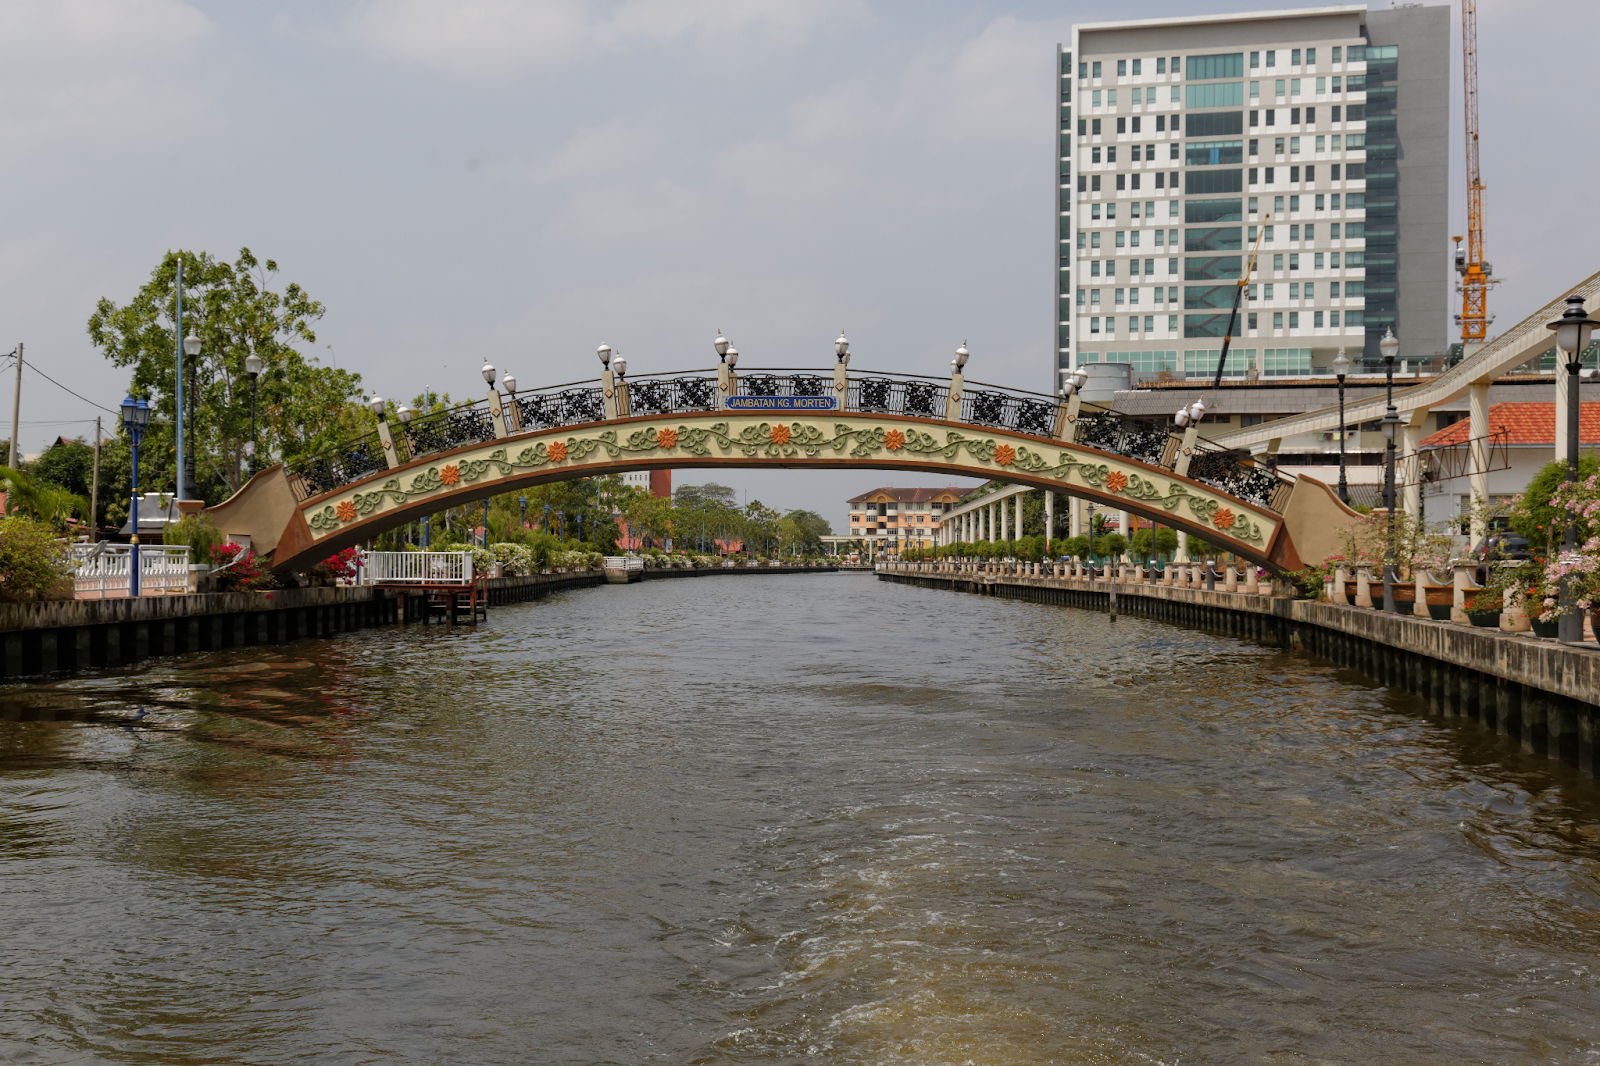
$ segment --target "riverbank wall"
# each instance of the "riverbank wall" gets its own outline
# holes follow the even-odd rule
[[[254,592],[37,601],[0,604],[0,681],[69,673],[86,669],[123,666],[147,657],[279,643],[308,638],[325,637],[369,627],[427,620],[430,613],[421,593],[361,585]],[[490,608],[541,598],[559,591],[605,584],[602,572],[585,571],[487,579]],[[691,570],[645,570],[646,579],[713,574],[782,574],[828,572],[832,567],[735,568]]]
[[[1600,753],[1596,753],[1600,716],[1600,646],[1576,647],[1526,635],[1269,594],[1183,588],[1137,582],[942,571],[901,564],[878,570],[882,581],[1085,608],[1150,618],[1288,647],[1296,645],[1346,668],[1359,670],[1382,684],[1404,688],[1426,700],[1432,712],[1442,717],[1468,719],[1520,743],[1522,750],[1561,760],[1592,776],[1600,776]]]

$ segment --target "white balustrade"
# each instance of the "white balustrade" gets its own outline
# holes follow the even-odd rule
[[[365,584],[470,585],[473,580],[472,552],[468,551],[446,552],[419,551],[415,552],[365,552],[360,555],[360,583]]]
[[[71,544],[70,558],[77,598],[127,597],[130,593],[132,544]],[[190,592],[190,547],[184,546],[140,545],[140,595],[175,595]]]

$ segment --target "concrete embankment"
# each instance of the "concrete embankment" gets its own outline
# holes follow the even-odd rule
[[[233,593],[0,603],[0,681],[122,665],[151,656],[217,650],[327,636],[373,626],[447,618],[429,607],[421,592],[365,587],[294,588],[257,593]],[[493,607],[539,598],[561,590],[590,587],[605,583],[599,571],[488,578],[488,606]],[[694,570],[646,569],[646,579],[724,574],[788,574],[830,572],[833,567],[737,567]],[[471,621],[462,592],[461,619]]]
[[[1475,720],[1499,734],[1518,740],[1523,750],[1565,761],[1592,776],[1600,775],[1596,744],[1600,721],[1600,647],[1573,647],[1524,635],[1286,597],[1128,582],[904,569],[878,572],[880,580],[1094,609],[1163,620],[1288,646],[1297,645],[1346,667],[1362,671],[1383,684],[1403,687],[1427,700],[1434,714]]]

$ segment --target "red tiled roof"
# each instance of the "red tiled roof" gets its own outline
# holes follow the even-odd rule
[[[1491,437],[1506,429],[1508,443],[1512,445],[1555,445],[1555,404],[1551,402],[1506,402],[1491,406],[1488,413],[1488,426]],[[1419,446],[1423,448],[1465,444],[1470,438],[1471,419],[1463,419],[1423,439]],[[1580,418],[1580,443],[1600,443],[1600,402],[1583,403]]]
[[[904,488],[880,487],[852,498],[846,502],[853,504],[865,501],[880,494],[886,495],[892,500],[903,503],[916,503],[933,501],[940,495],[948,493],[954,495],[958,500],[972,489],[965,487],[926,488]]]

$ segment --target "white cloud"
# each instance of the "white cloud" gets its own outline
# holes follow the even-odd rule
[[[350,28],[356,37],[379,52],[469,78],[507,78],[545,67],[565,66],[600,50],[632,42],[657,43],[691,36],[711,45],[747,35],[778,43],[795,43],[807,37],[819,24],[855,20],[865,15],[861,0],[626,0],[605,16],[597,4],[569,0],[374,0],[353,18]]]
[[[90,145],[103,149],[143,143],[167,143],[189,132],[205,111],[204,97],[172,67],[191,56],[210,30],[209,20],[196,9],[177,0],[10,0],[0,5],[0,138],[6,143],[10,167],[59,145]]]

